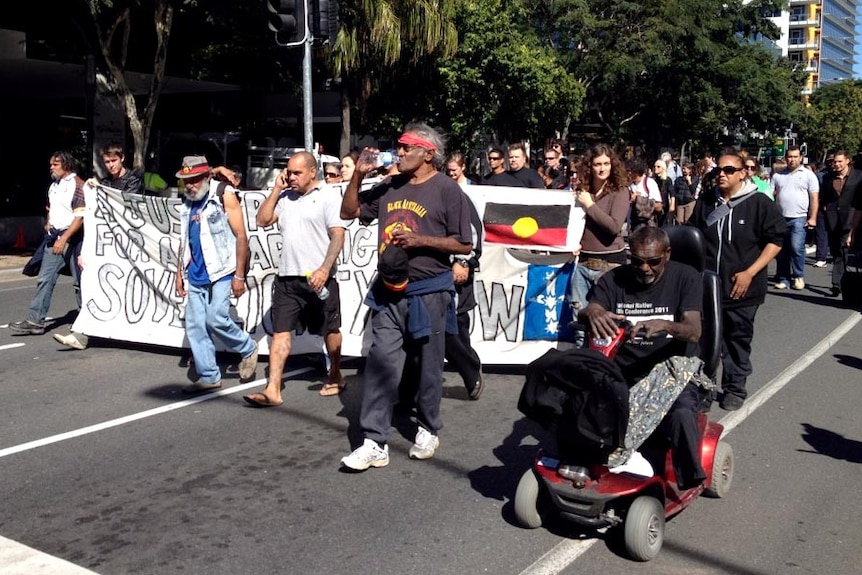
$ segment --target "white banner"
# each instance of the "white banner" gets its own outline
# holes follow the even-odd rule
[[[475,276],[476,307],[472,313],[471,339],[484,364],[524,364],[572,339],[566,327],[571,318],[567,299],[572,251],[578,244],[583,231],[583,211],[574,205],[573,195],[568,192],[466,185],[465,189],[486,225],[480,271]],[[182,199],[125,194],[99,185],[95,190],[86,186],[88,207],[83,248],[82,309],[73,327],[74,331],[103,338],[174,347],[188,347],[184,326],[184,302],[174,291],[180,224],[178,210]],[[271,289],[276,273],[282,238],[277,226],[258,228],[254,218],[268,191],[240,192],[251,252],[247,293],[232,302],[236,320],[260,343],[261,353],[268,353],[268,336],[272,333],[270,317]],[[338,262],[338,278],[341,297],[343,349],[344,356],[363,356],[368,344],[364,329],[370,312],[362,302],[377,268],[377,225],[363,226],[354,220],[346,231],[344,247]],[[315,353],[323,349],[322,338],[298,333],[292,347],[292,354]]]

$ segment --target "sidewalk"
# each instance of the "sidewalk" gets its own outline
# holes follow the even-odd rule
[[[24,251],[17,253],[12,253],[0,252],[0,272],[5,273],[10,273],[16,271],[20,273],[24,266],[29,260],[32,254],[32,251]]]

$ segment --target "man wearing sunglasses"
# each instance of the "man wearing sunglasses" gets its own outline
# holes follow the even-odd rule
[[[696,205],[689,224],[697,227],[704,233],[706,244],[706,267],[719,275],[722,293],[722,387],[724,392],[720,405],[724,410],[738,410],[747,398],[746,379],[752,372],[750,358],[755,316],[760,305],[764,302],[768,287],[767,266],[780,252],[786,229],[786,224],[777,205],[764,194],[758,193],[756,185],[748,178],[743,156],[735,151],[729,151],[719,156],[717,186],[714,191],[705,190]]]
[[[506,171],[506,153],[500,146],[494,146],[488,152],[488,162],[491,171],[483,178],[482,184],[486,185],[516,187],[520,187],[521,183],[513,176]]]
[[[362,402],[359,421],[364,442],[340,461],[346,468],[357,471],[389,464],[388,438],[392,430],[392,415],[406,358],[418,358],[418,388],[416,399],[418,427],[409,458],[423,460],[433,457],[439,445],[438,434],[443,425],[440,416],[446,334],[458,334],[451,255],[470,255],[472,242],[468,200],[458,183],[440,172],[445,162],[445,139],[438,131],[422,123],[408,124],[398,139],[399,173],[384,180],[366,193],[358,194],[365,174],[380,167],[361,157],[342,199],[341,216],[346,219],[357,217],[364,226],[378,219],[378,273],[364,300],[371,310],[371,346],[365,363]]]
[[[610,338],[615,336],[621,321],[633,323],[630,338],[622,344],[615,359],[630,386],[647,377],[657,377],[656,367],[673,357],[698,357],[703,305],[703,286],[700,274],[692,267],[670,260],[669,237],[658,227],[644,226],[633,232],[629,239],[630,249],[630,264],[612,269],[598,280],[589,303],[579,314],[579,320],[591,326],[591,337]],[[699,388],[692,382],[686,382],[651,441],[668,441],[673,449],[673,461],[680,488],[687,489],[701,483],[706,476],[700,462],[698,446],[699,438],[696,415],[700,400]]]

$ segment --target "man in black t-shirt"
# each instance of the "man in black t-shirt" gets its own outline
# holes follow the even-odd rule
[[[598,280],[588,305],[579,314],[579,318],[590,325],[592,337],[609,338],[615,336],[620,322],[627,321],[633,324],[630,339],[623,343],[615,358],[630,386],[647,375],[654,366],[674,356],[696,357],[701,331],[703,290],[700,275],[693,268],[670,260],[669,238],[661,228],[644,226],[635,231],[629,239],[631,249],[630,264],[613,269]],[[695,384],[689,382],[673,404],[656,433],[664,434],[672,446],[675,472],[680,489],[692,488],[707,478],[700,463],[697,411],[699,392]]]
[[[454,297],[455,290],[450,255],[470,253],[472,239],[468,201],[460,186],[438,171],[445,160],[444,139],[437,131],[423,124],[407,125],[398,141],[399,173],[388,178],[361,196],[359,191],[363,177],[377,167],[361,156],[343,197],[341,216],[346,219],[359,218],[364,225],[378,219],[378,275],[364,301],[371,309],[371,348],[366,359],[360,424],[364,437],[363,444],[341,460],[345,467],[358,471],[387,465],[389,461],[387,440],[390,433],[393,408],[407,355],[418,358],[419,378],[416,403],[419,426],[409,457],[416,459],[427,459],[433,456],[439,444],[438,433],[442,426],[439,413],[442,390],[446,333],[458,333]]]

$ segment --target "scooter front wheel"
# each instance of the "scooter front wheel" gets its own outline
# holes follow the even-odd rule
[[[723,441],[719,441],[715,450],[711,481],[710,485],[704,489],[704,494],[711,497],[718,498],[722,498],[726,496],[729,491],[732,482],[734,467],[734,460],[732,447],[727,443]]]
[[[631,557],[638,561],[650,561],[657,556],[663,544],[665,523],[665,514],[663,504],[653,496],[640,496],[634,500],[628,510],[624,524],[624,539],[626,550]]]
[[[543,525],[542,510],[540,509],[541,491],[542,487],[539,482],[532,468],[526,471],[522,476],[517,487],[514,502],[514,508],[516,517],[523,527],[531,529],[535,529]]]

